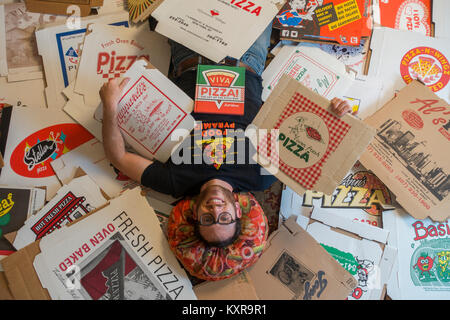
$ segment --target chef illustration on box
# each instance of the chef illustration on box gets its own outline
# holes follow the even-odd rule
[[[290,0],[289,5],[291,9],[281,12],[277,17],[278,20],[283,26],[288,27],[305,28],[302,24],[302,22],[305,23],[304,20],[308,20],[312,21],[313,19],[314,10],[320,5],[322,5],[323,0]]]
[[[244,115],[200,113],[191,113],[201,130],[193,130],[191,136],[184,140],[165,163],[148,159],[125,150],[124,141],[117,123],[117,105],[129,80],[113,79],[104,84],[100,91],[103,107],[103,140],[106,154],[114,166],[124,174],[136,181],[159,192],[169,194],[177,198],[184,197],[171,212],[168,225],[168,237],[171,248],[187,270],[194,276],[206,280],[220,280],[234,276],[258,260],[265,246],[268,234],[268,223],[264,213],[254,197],[246,192],[266,189],[277,179],[273,176],[261,173],[263,169],[250,159],[255,152],[244,131],[261,108],[262,76],[270,43],[271,23],[240,60],[227,59],[225,65],[245,67],[245,90]],[[214,63],[170,39],[175,84],[194,100],[198,65],[213,65]],[[219,167],[204,154],[219,152],[224,150],[213,150],[206,148],[217,139],[222,141],[228,139],[231,132],[234,134],[229,153]],[[333,111],[340,117],[351,110],[350,105],[342,99],[332,99]],[[235,148],[240,138],[245,142],[245,148]]]

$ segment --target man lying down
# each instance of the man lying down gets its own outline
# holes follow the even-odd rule
[[[99,93],[103,103],[103,139],[106,155],[114,166],[124,174],[145,186],[162,193],[169,194],[177,198],[182,197],[171,213],[168,225],[168,236],[170,247],[186,269],[194,277],[205,280],[220,280],[234,276],[257,261],[264,249],[268,233],[268,224],[262,208],[250,192],[265,190],[277,179],[249,160],[254,149],[243,132],[254,118],[262,105],[262,74],[269,48],[272,28],[270,24],[240,60],[228,58],[222,61],[221,65],[246,67],[244,116],[192,113],[196,121],[201,121],[201,135],[191,134],[165,164],[126,151],[124,141],[117,123],[117,105],[128,79],[120,80],[114,79],[104,84]],[[214,65],[216,64],[179,44],[170,40],[173,69],[173,81],[194,100],[195,97],[196,75],[197,64]],[[350,105],[344,101],[336,98],[331,101],[333,110],[340,117],[351,110]],[[229,148],[234,154],[225,156],[227,149],[225,139],[229,129],[237,132],[232,139],[231,144],[243,143],[246,148]],[[180,164],[173,160],[175,155],[182,156],[183,150],[191,150],[191,160]],[[201,154],[196,154],[193,146],[200,146]]]

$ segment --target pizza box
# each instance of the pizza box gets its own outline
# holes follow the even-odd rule
[[[404,210],[398,210],[383,213],[383,225],[390,233],[388,244],[398,249],[398,255],[395,266],[387,285],[387,293],[393,300],[450,300],[450,270],[448,262],[450,258],[450,233],[449,220],[434,222],[430,218],[422,219],[417,219],[413,217]]]
[[[387,27],[397,29],[417,32],[423,35],[430,36],[434,36],[434,28],[432,20],[432,15],[436,15],[433,9],[434,2],[438,2],[440,1],[426,0],[374,0],[373,9],[374,24],[377,26]]]
[[[92,13],[92,9],[98,7],[102,6],[104,0],[25,0],[27,11],[34,12],[44,13],[49,14],[66,15],[70,16],[75,15],[80,17],[84,17],[89,15]]]
[[[448,18],[448,12],[450,12],[450,2],[445,0],[433,0],[432,14],[432,18],[434,26],[434,36],[438,38],[445,38],[450,39],[450,22]]]
[[[364,238],[360,238],[351,233],[344,232],[319,222],[313,222],[307,226],[306,230],[310,235],[324,247],[326,251],[342,265],[348,272],[354,276],[358,284],[348,297],[347,300],[383,300],[385,293],[385,287],[390,276],[397,253],[396,248],[381,244]]]
[[[348,114],[340,118],[332,114],[330,101],[284,74],[276,87],[258,113],[253,122],[246,132],[258,152],[253,159],[300,195],[308,189],[331,194],[339,184],[367,146],[375,134],[375,130],[358,119]]]
[[[181,44],[195,52],[217,63],[229,56],[238,59],[244,54],[263,32],[273,19],[286,0],[262,0],[255,2],[245,0],[239,1],[207,0],[192,0],[188,2],[181,0],[164,0],[151,15],[158,21],[155,31]]]
[[[156,216],[146,200],[141,194],[140,188],[126,191],[119,197],[112,199],[105,205],[72,223],[33,243],[16,252],[2,261],[8,285],[14,299],[18,300],[95,299],[99,298],[99,291],[106,298],[114,298],[118,292],[120,297],[136,293],[136,286],[125,292],[127,284],[132,285],[133,279],[138,282],[143,279],[148,286],[137,285],[141,292],[155,296],[155,289],[159,292],[157,298],[197,300],[190,281],[174,256],[160,227]],[[119,282],[122,289],[112,292],[104,283],[115,275],[107,271],[121,272]],[[106,265],[111,267],[105,271],[103,278],[96,277],[97,271]],[[80,252],[75,266],[69,257],[75,251]],[[127,270],[119,268],[124,258],[127,263]],[[113,254],[118,247],[123,254]],[[106,261],[104,257],[114,259],[113,263]],[[148,211],[148,215],[141,215],[142,210]],[[136,264],[129,264],[131,258]],[[126,273],[126,279],[121,277]]]
[[[413,81],[399,92],[396,97],[370,117],[363,120],[366,124],[376,128],[377,133],[360,158],[360,162],[369,169],[395,194],[397,202],[409,213],[417,219],[424,219],[428,217],[435,221],[444,221],[450,216],[449,185],[449,166],[450,162],[448,150],[449,140],[448,128],[450,119],[449,104],[434,93],[426,86],[417,81]]]
[[[369,57],[366,62],[368,76],[381,78],[384,82],[380,97],[379,103],[381,106],[393,98],[395,94],[405,86],[414,80],[418,80],[422,82],[441,98],[450,103],[450,42],[444,38],[435,38],[426,36],[416,32],[406,31],[382,27],[380,28],[375,28],[371,40]]]
[[[5,166],[0,169],[0,184],[13,185],[28,187],[42,186],[47,188],[47,200],[50,200],[61,186],[50,164],[51,161],[84,143],[95,138],[80,125],[76,123],[66,114],[62,111],[36,107],[15,107],[2,108],[0,151],[3,155]]]
[[[346,270],[306,231],[296,223],[295,218],[291,217],[277,230],[272,233],[267,242],[267,246],[264,253],[256,264],[250,267],[248,271],[258,296],[262,300],[345,300],[357,285],[356,279]]]
[[[365,168],[357,161],[335,190],[332,195],[326,195],[320,192],[309,190],[302,194],[298,194],[288,187],[285,187],[282,193],[280,209],[280,215],[285,219],[289,218],[292,214],[304,229],[311,219],[321,222],[331,227],[338,228],[353,233],[358,236],[363,238],[385,244],[389,234],[383,227],[381,217],[382,212],[396,209],[393,205],[394,199],[392,194],[383,183],[371,172]]]

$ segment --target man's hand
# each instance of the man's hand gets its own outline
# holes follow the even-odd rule
[[[353,110],[352,109],[350,105],[347,101],[339,99],[340,98],[333,98],[331,101],[331,108],[334,113],[338,116],[341,117],[347,113],[349,113]]]
[[[104,112],[113,113],[114,115],[117,111],[117,106],[121,96],[123,88],[126,86],[130,79],[131,78],[124,78],[119,84],[119,80],[115,78],[116,79],[110,79],[108,82],[104,83],[99,92],[103,105]]]

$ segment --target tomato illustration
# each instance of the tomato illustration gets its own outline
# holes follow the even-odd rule
[[[428,272],[428,274],[430,274],[430,270],[433,268],[434,262],[434,257],[433,259],[426,254],[422,254],[422,255],[418,257],[417,263],[412,267],[415,268],[417,267],[421,272],[421,274],[422,276],[424,272]]]
[[[307,135],[311,138],[318,141],[321,141],[321,136],[317,129],[311,127],[307,127],[306,130]]]

